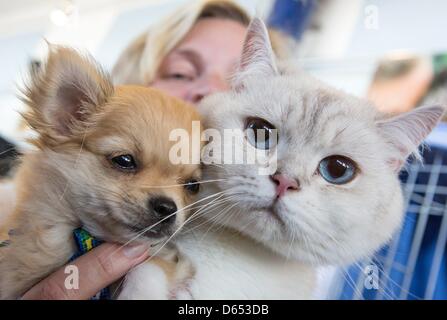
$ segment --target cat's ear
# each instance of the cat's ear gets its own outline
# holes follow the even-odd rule
[[[445,111],[445,108],[440,106],[428,106],[417,108],[409,112],[384,120],[378,122],[377,124],[381,133],[392,146],[395,151],[395,155],[390,159],[387,160],[396,172],[400,170],[405,163],[408,156],[412,154],[419,158],[420,156],[418,147],[430,133],[438,123]]]
[[[50,46],[47,60],[37,69],[31,69],[31,81],[24,91],[24,100],[31,110],[25,117],[31,126],[38,132],[52,138],[67,136],[71,135],[74,127],[80,126],[103,105],[113,93],[113,86],[110,79],[92,59],[66,47]]]
[[[263,21],[258,18],[254,18],[248,27],[246,36],[244,42],[242,53],[238,69],[232,81],[232,87],[236,89],[242,88],[247,78],[272,76],[278,74],[278,70],[275,62],[275,58],[274,54],[267,29]]]

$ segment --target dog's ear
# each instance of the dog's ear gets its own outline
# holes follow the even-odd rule
[[[57,46],[51,47],[47,60],[38,68],[31,68],[31,82],[24,90],[24,101],[30,108],[30,112],[24,116],[31,127],[35,129],[40,135],[57,140],[58,137],[69,137],[78,129],[86,125],[91,115],[97,113],[113,93],[113,86],[109,76],[105,73],[91,57],[84,56],[72,49]]]

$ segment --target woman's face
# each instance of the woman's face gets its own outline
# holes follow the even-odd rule
[[[239,61],[245,36],[246,26],[236,21],[217,18],[208,18],[199,20],[178,46],[169,53],[162,62],[155,78],[151,85],[171,95],[192,103],[196,104],[204,97],[214,92],[226,90],[228,86],[228,79],[235,70]]]

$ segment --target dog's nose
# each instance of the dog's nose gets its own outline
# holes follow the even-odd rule
[[[173,214],[177,211],[177,207],[175,203],[175,202],[168,198],[164,197],[157,197],[149,200],[149,206],[155,214],[160,220],[164,219],[163,223],[164,222],[173,222],[175,219],[175,214]]]
[[[276,174],[271,176],[272,181],[276,184],[276,197],[279,198],[283,196],[288,190],[297,190],[299,189],[299,185],[298,181],[284,174]]]

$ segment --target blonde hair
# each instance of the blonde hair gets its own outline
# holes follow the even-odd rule
[[[189,3],[161,21],[135,39],[123,52],[119,58],[113,69],[112,74],[115,83],[120,84],[135,84],[146,85],[152,82],[162,61],[172,49],[173,50],[192,28],[198,20],[206,18],[220,18],[233,20],[247,26],[250,21],[250,16],[241,6],[230,0],[201,0]],[[277,31],[270,30],[270,35],[275,53],[280,56],[286,55],[286,37]]]

